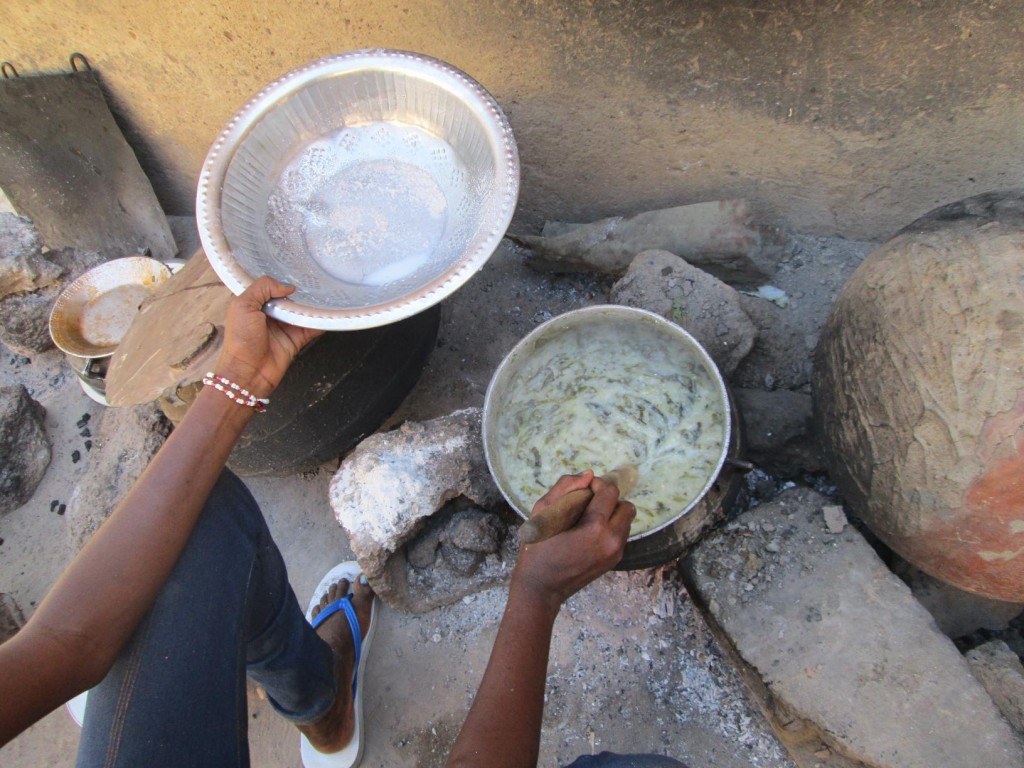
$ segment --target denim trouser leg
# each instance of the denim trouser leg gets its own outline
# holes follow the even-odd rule
[[[621,755],[608,752],[602,752],[596,755],[581,756],[570,765],[564,768],[687,768],[684,764],[670,757],[648,754]]]
[[[248,766],[246,673],[263,686],[276,710],[297,723],[314,722],[326,712],[335,699],[336,685],[332,652],[307,623],[288,582],[284,563],[254,499],[239,479],[226,470],[216,484],[183,553],[150,612],[103,682],[90,692],[78,758],[78,766]]]

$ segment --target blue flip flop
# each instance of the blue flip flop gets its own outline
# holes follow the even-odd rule
[[[329,618],[340,611],[344,611],[353,640],[355,664],[352,685],[353,696],[357,688],[358,671],[361,657],[362,645],[362,634],[360,625],[352,603],[354,595],[350,592],[337,600],[325,606],[312,622],[312,627],[316,629]]]
[[[351,742],[339,752],[329,754],[318,752],[308,741],[303,734],[300,738],[301,757],[305,768],[355,768],[360,762],[363,752],[363,726],[362,687],[356,684],[363,675],[371,639],[375,631],[377,620],[377,597],[373,599],[370,622],[365,638],[361,632],[359,622],[352,604],[351,593],[325,606],[316,617],[312,618],[313,611],[332,585],[344,579],[354,585],[363,572],[355,561],[347,561],[336,566],[324,576],[313,595],[306,613],[307,619],[315,628],[339,611],[344,612],[352,633],[355,655],[352,683],[353,696],[355,707],[355,726]]]

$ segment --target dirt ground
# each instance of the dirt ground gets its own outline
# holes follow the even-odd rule
[[[580,754],[603,750],[660,752],[688,762],[694,768],[792,765],[670,570],[610,574],[571,600],[557,622],[553,641],[540,765],[565,764]],[[366,673],[366,766],[441,766],[483,673],[504,603],[504,591],[496,588],[418,617],[384,609]],[[606,301],[609,279],[589,276],[551,277],[530,272],[514,249],[503,245],[485,268],[445,304],[439,341],[418,385],[390,421],[423,420],[482,403],[491,372],[514,343],[537,324],[568,309]],[[0,591],[12,594],[28,615],[69,561],[64,517],[50,510],[52,500],[66,502],[89,462],[76,422],[89,412],[95,425],[104,409],[87,398],[56,350],[30,360],[0,353],[0,385],[20,380],[47,409],[46,427],[53,446],[52,463],[30,503],[0,518]],[[303,606],[323,573],[351,555],[345,533],[334,520],[326,499],[335,464],[301,476],[249,479],[248,484],[261,505],[288,564],[294,589]],[[798,247],[801,269],[785,271],[786,290],[817,305],[816,319],[827,308],[843,280],[864,255],[865,244],[805,237]],[[73,764],[79,731],[65,711],[59,709],[0,751],[0,764],[23,766],[68,766]],[[297,734],[250,688],[250,739],[253,766],[300,766]],[[85,458],[75,463],[70,456],[77,448]]]

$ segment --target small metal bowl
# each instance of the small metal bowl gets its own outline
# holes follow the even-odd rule
[[[239,294],[258,276],[267,274],[298,287],[292,297],[267,303],[268,315],[292,324],[329,330],[352,330],[388,324],[420,312],[459,289],[489,259],[502,238],[514,212],[519,186],[519,157],[509,123],[494,99],[481,85],[455,67],[424,55],[392,50],[362,50],[322,59],[289,73],[260,92],[230,121],[207,155],[197,193],[197,221],[203,245],[214,270],[232,291]]]
[[[94,360],[112,355],[137,314],[141,303],[171,276],[170,268],[157,260],[142,255],[108,261],[84,273],[63,290],[55,302],[49,318],[50,335],[57,347],[67,354]]]

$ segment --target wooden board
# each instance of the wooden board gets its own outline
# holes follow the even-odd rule
[[[156,400],[164,391],[193,383],[201,379],[220,351],[226,314],[233,294],[219,279],[202,251],[198,250],[178,273],[172,276],[151,299],[146,301],[113,356],[106,378],[106,397],[112,407],[134,406]]]

